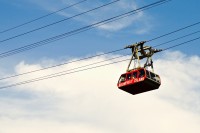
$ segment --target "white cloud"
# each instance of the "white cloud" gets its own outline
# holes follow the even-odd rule
[[[200,76],[197,74],[200,73],[200,72],[198,68],[200,65],[200,59],[198,56],[188,57],[178,52],[174,52],[176,53],[168,53],[164,55],[166,59],[164,60],[158,60],[159,65],[157,66],[159,70],[165,70],[165,73],[163,73],[163,78],[166,82],[163,83],[163,87],[165,96],[167,98],[169,98],[175,102],[172,103],[176,104],[180,104],[185,107],[189,109],[193,109],[199,112],[200,112],[200,98],[198,94],[199,90],[197,89],[199,88]],[[169,69],[169,67],[173,67],[175,69]],[[192,98],[194,100],[191,100],[191,96]],[[177,87],[175,89],[174,85],[175,86]],[[187,105],[191,105],[192,106],[187,106]],[[171,92],[174,91],[174,93]]]
[[[1,123],[0,121],[1,126],[4,127],[4,130],[1,130],[0,128],[0,132],[5,133],[9,133],[20,132],[24,133],[28,131],[30,133],[36,133],[34,132],[41,133],[47,132],[50,133],[56,133],[54,132],[64,133],[68,132],[72,133],[76,133],[80,132],[85,131],[88,133],[115,133],[111,131],[109,131],[109,132],[97,127],[95,127],[92,125],[87,124],[71,123],[68,124],[68,123],[48,121],[34,120],[25,120],[21,119],[23,120],[5,120],[4,123]],[[42,123],[44,124],[37,124],[39,123],[43,122]]]
[[[121,1],[91,12],[73,19],[77,21],[85,24],[88,25],[107,19],[136,9],[140,7],[138,5],[136,2],[127,0],[121,0]],[[112,32],[121,30],[131,26],[133,27],[131,31],[135,33],[136,34],[143,34],[149,32],[152,26],[151,20],[152,20],[151,16],[146,14],[142,11],[135,14],[125,18],[109,23],[103,25],[98,27],[99,30],[107,31],[111,31]],[[70,17],[76,14],[78,14],[89,10],[97,7],[101,5],[105,4],[105,2],[99,1],[94,1],[96,2],[91,1],[87,1],[87,2],[77,5],[72,8],[63,11],[58,13],[60,15],[66,17]],[[38,5],[46,10],[51,11],[49,12],[55,11],[65,6],[70,5],[77,2],[78,1],[70,0],[65,0],[53,1],[55,0],[47,1],[43,1],[33,0],[35,1],[30,1]]]
[[[121,73],[125,71],[127,63],[123,63],[115,64],[105,67],[69,75],[57,78],[29,84],[11,89],[10,88],[0,91],[9,91],[4,95],[0,95],[0,132],[5,133],[10,133],[19,132],[24,133],[28,131],[31,133],[34,132],[40,133],[47,132],[51,133],[56,132],[70,132],[75,133],[79,132],[88,133],[119,133],[123,132],[130,133],[143,133],[147,132],[152,133],[158,132],[167,133],[175,133],[179,132],[186,133],[196,132],[200,131],[199,123],[200,125],[200,102],[199,84],[200,80],[199,72],[200,62],[200,57],[196,56],[188,57],[179,52],[169,52],[164,54],[158,59],[154,60],[156,72],[159,73],[162,79],[162,84],[160,89],[134,96],[117,89],[116,83]],[[17,82],[29,78],[40,76],[43,74],[49,74],[72,68],[94,62],[106,60],[109,57],[98,57],[100,58],[90,59],[86,61],[82,61],[46,71],[39,74],[32,74],[16,79],[11,80],[8,82]],[[23,72],[35,68],[42,68],[40,64],[27,64],[24,62],[16,66],[16,73]],[[109,55],[110,58],[115,55]]]

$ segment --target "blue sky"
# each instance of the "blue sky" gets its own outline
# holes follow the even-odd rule
[[[191,43],[157,54],[154,59],[155,72],[160,75],[162,83],[160,89],[139,95],[133,96],[117,89],[116,83],[121,73],[125,71],[128,62],[123,62],[105,67],[52,79],[0,90],[0,132],[5,133],[13,133],[17,131],[24,133],[28,131],[40,133],[47,132],[51,133],[58,132],[62,133],[69,132],[100,133],[119,133],[123,132],[130,133],[143,133],[150,132],[175,133],[179,132],[186,133],[196,132],[200,131],[200,99],[199,86],[200,78],[199,74],[200,60],[199,54],[200,48],[200,39]],[[199,17],[200,1],[196,0],[191,1],[185,0],[180,1],[172,0],[173,1],[139,13],[118,21],[51,43],[16,55],[1,59],[0,72],[0,76],[4,77],[11,74],[18,74],[73,60],[82,58],[88,56],[123,48],[127,45],[137,42],[151,39],[175,30],[200,21]],[[73,19],[33,33],[1,43],[0,42],[1,53],[11,49],[26,45],[82,27],[146,5],[156,1],[152,0],[121,0],[121,1],[85,15]],[[0,25],[0,31],[33,19],[77,2],[79,0],[9,0],[0,0],[0,14],[1,18]],[[1,40],[59,20],[104,4],[112,0],[88,0],[85,2],[44,19],[0,35]],[[49,74],[67,70],[76,67],[106,60],[131,51],[126,50],[125,51],[94,58],[47,70],[6,80],[1,82],[2,85],[15,83]],[[200,30],[198,25],[148,43],[147,45],[153,46],[187,34]],[[200,32],[195,35],[164,45],[158,48],[165,48],[200,36]],[[117,60],[105,62],[111,63]]]
[[[184,0],[185,1],[172,1],[163,5],[144,11],[141,15],[136,14],[120,21],[115,28],[109,29],[94,29],[50,44],[12,57],[7,58],[6,60],[11,60],[14,58],[22,58],[28,60],[37,60],[44,57],[58,58],[68,56],[82,56],[90,54],[94,54],[97,52],[104,52],[116,49],[123,48],[125,45],[137,42],[143,40],[147,40],[199,21],[198,16],[199,1],[196,0],[192,2]],[[10,49],[29,44],[75,29],[85,26],[90,24],[131,10],[131,7],[122,8],[119,7],[120,3],[116,3],[109,6],[93,12],[53,26],[9,41],[1,43],[2,52],[6,51]],[[48,13],[54,10],[64,7],[63,1],[54,2],[54,1],[25,1],[21,0],[17,1],[7,1],[1,0],[1,14],[2,18],[1,23],[1,30],[14,26]],[[45,19],[0,35],[2,40],[12,36],[53,22],[64,18],[64,15],[70,16],[90,9],[110,1],[90,1],[90,0],[73,8],[67,9],[60,14],[53,15]],[[198,30],[198,25],[194,27],[155,41],[148,44],[149,45],[154,45],[194,31]],[[186,46],[175,48],[187,54],[198,54],[198,44],[189,47],[190,51]],[[155,1],[150,1],[125,1],[131,4],[135,3],[137,8]],[[162,47],[163,48],[178,43],[175,42]],[[185,39],[190,39],[195,38],[198,34]],[[70,1],[65,3],[68,4],[74,3],[76,1]],[[119,29],[119,23],[124,27]],[[129,20],[129,24],[124,23]],[[98,13],[102,11],[102,15]],[[199,43],[196,41],[192,43]],[[115,9],[116,6],[118,10]]]

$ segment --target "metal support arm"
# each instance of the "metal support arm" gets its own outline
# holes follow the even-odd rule
[[[135,69],[139,67],[140,67],[140,60],[145,59],[143,58],[147,58],[147,60],[145,64],[144,63],[144,68],[148,67],[152,67],[151,68],[153,72],[153,62],[152,58],[153,54],[159,52],[163,50],[161,49],[155,49],[149,46],[144,46],[144,43],[146,43],[146,41],[140,41],[142,42],[138,42],[138,43],[126,46],[125,49],[130,48],[132,50],[132,54],[131,59],[129,63],[126,71],[130,71],[130,69],[129,69],[131,64],[134,59],[135,63],[134,61],[134,68],[132,69]]]

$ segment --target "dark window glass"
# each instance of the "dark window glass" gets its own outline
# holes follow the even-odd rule
[[[154,79],[155,81],[160,83],[160,77],[158,75],[154,74],[151,75],[155,77],[152,77],[153,81]]]
[[[122,75],[119,80],[119,83],[125,82],[125,79],[126,75]]]
[[[144,77],[145,73],[144,69],[140,69],[142,70],[139,70],[139,78],[140,78]]]
[[[133,73],[132,77],[135,78],[137,78],[137,72],[133,72]]]
[[[150,72],[151,79],[156,80],[155,78],[156,76],[154,73]]]
[[[127,80],[130,80],[131,78],[131,74],[128,74],[127,76]]]
[[[146,74],[148,78],[151,78],[150,73],[147,69],[146,71]]]

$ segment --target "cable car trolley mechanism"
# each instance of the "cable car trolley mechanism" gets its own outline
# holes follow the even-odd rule
[[[118,84],[117,83],[118,88],[129,93],[133,94],[133,95],[153,90],[158,89],[161,84],[161,80],[158,74],[154,73],[153,62],[152,58],[153,54],[159,52],[163,50],[159,49],[155,49],[149,46],[144,46],[144,43],[147,41],[144,41],[131,45],[125,47],[126,49],[129,48],[132,50],[132,55],[126,71],[126,73],[122,74],[119,79]],[[143,60],[141,59],[146,59],[146,62],[145,62],[143,67],[141,67],[140,60]],[[134,62],[133,69],[130,69],[130,68],[132,61]]]

